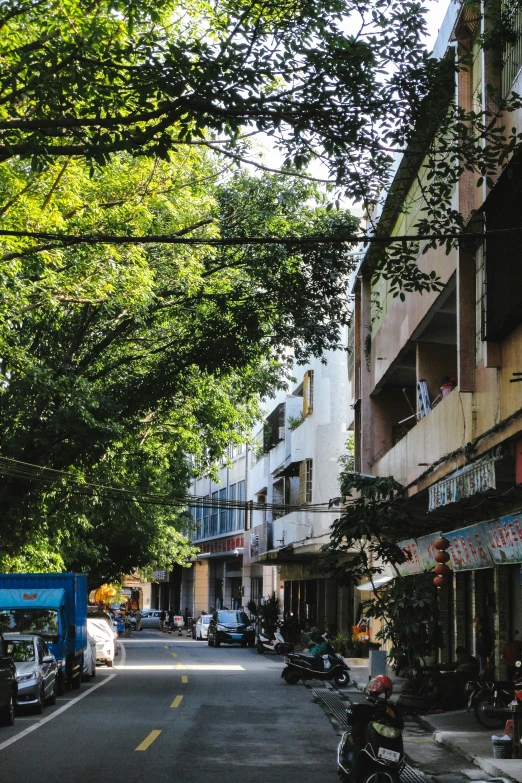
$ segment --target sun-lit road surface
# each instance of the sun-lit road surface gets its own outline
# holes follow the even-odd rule
[[[0,759],[1,779],[35,783],[145,783],[172,783],[177,780],[187,783],[255,783],[279,783],[336,783],[336,734],[321,707],[313,702],[311,693],[302,684],[288,687],[280,677],[283,664],[281,656],[259,656],[255,650],[223,646],[216,650],[201,642],[153,631],[143,631],[124,641],[125,651],[116,668],[97,667],[97,677],[79,691],[68,691],[55,707],[46,707],[43,716],[20,713],[13,728],[0,728]]]

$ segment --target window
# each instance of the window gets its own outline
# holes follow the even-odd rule
[[[349,381],[353,384],[355,372],[355,314],[353,313],[348,324],[348,336],[347,340],[348,354],[348,375]]]
[[[219,532],[222,533],[226,532],[227,516],[226,498],[227,494],[226,488],[224,488],[219,491],[220,508],[219,509]]]
[[[245,503],[246,497],[245,484],[245,480],[237,482],[237,498],[239,507],[236,514],[236,525],[235,529],[243,529],[245,524]]]
[[[218,491],[212,492],[212,504],[210,526],[209,535],[217,535],[218,525],[218,502],[217,504],[219,494]]]
[[[263,577],[251,577],[251,599],[257,602],[259,602],[262,596],[263,582]]]
[[[210,496],[207,496],[207,505],[203,509],[203,537],[208,537],[210,533],[209,532],[209,521],[210,509],[208,503],[210,500]]]
[[[521,36],[522,30],[522,14],[519,8],[514,4],[510,13],[512,30],[515,35],[514,40],[506,44],[503,55],[502,70],[502,97],[507,97],[510,93],[515,79],[522,64],[522,40]]]
[[[234,531],[236,523],[237,509],[233,506],[235,506],[236,496],[236,484],[229,485],[229,499],[231,502],[231,506],[228,510],[227,523],[227,532]]]
[[[308,416],[312,414],[313,410],[314,377],[314,370],[310,370],[305,373],[303,380],[303,408],[302,410],[303,416]]]
[[[195,516],[196,526],[196,539],[201,538],[202,534],[202,528],[203,510],[200,504],[196,508]]]
[[[300,504],[311,503],[312,501],[312,489],[313,471],[312,460],[305,460],[300,463],[300,475],[299,500]]]
[[[263,440],[264,452],[267,453],[280,442],[285,439],[285,403],[281,403],[276,407],[268,417],[263,429]]]

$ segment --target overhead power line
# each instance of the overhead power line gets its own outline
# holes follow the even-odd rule
[[[348,234],[272,237],[228,237],[220,238],[188,237],[177,234],[162,234],[135,236],[106,234],[102,233],[84,234],[70,234],[55,232],[23,231],[4,229],[0,230],[0,236],[27,238],[60,242],[64,247],[83,244],[131,245],[136,244],[163,244],[218,247],[260,245],[311,246],[327,244],[389,244],[401,242],[417,242],[439,240],[480,240],[489,236],[516,235],[522,233],[522,226],[513,228],[493,229],[475,232],[457,231],[418,235],[385,235]],[[40,248],[34,248],[36,253]]]
[[[120,487],[85,481],[71,473],[10,458],[0,456],[0,475],[21,480],[55,485],[56,489],[61,489],[66,492],[91,496],[102,496],[113,500],[174,507],[181,509],[198,507],[216,512],[230,510],[273,510],[283,515],[300,510],[309,513],[335,513],[327,507],[328,503],[312,505],[299,505],[270,503],[262,504],[251,501],[234,500],[201,495],[152,492],[145,488],[135,487]]]

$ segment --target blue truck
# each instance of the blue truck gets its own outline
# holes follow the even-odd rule
[[[59,663],[58,692],[63,693],[67,685],[77,689],[81,687],[83,664],[83,655],[87,645],[87,578],[86,574],[62,573],[34,574],[0,573],[0,633],[35,633],[42,637]]]

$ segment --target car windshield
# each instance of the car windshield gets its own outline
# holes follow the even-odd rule
[[[30,640],[11,640],[10,643],[14,644],[14,648],[12,656],[14,661],[18,663],[27,662],[31,662],[35,660],[34,643]]]
[[[248,624],[249,621],[247,616],[244,612],[228,611],[219,611],[218,614],[218,621],[223,622]]]
[[[94,637],[98,637],[101,635],[106,638],[111,638],[112,634],[108,624],[103,621],[96,621],[89,619],[87,623],[89,630]]]
[[[43,637],[53,637],[59,635],[58,612],[54,610],[36,609],[4,609],[0,611],[0,632],[33,633]]]

